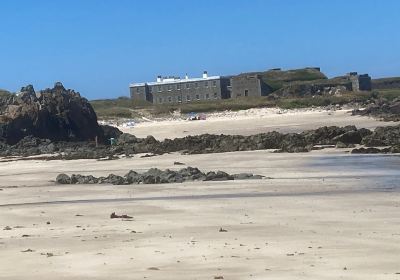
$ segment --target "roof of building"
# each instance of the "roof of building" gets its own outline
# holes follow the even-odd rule
[[[191,78],[185,79],[187,78],[182,79],[178,78],[171,79],[169,78],[164,79],[160,82],[154,82],[136,83],[132,83],[128,86],[131,87],[135,87],[149,85],[147,86],[160,85],[174,84],[181,83],[192,82],[203,81],[212,80],[216,80],[221,78],[221,76],[210,76],[206,78]]]

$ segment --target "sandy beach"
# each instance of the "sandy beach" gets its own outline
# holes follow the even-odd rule
[[[370,129],[374,129],[378,126],[393,125],[393,122],[381,122],[369,117],[351,116],[351,110],[347,109],[335,110],[327,110],[319,108],[312,109],[285,110],[273,108],[260,108],[256,109],[243,110],[235,112],[223,112],[206,114],[206,120],[195,121],[179,120],[167,120],[140,122],[133,127],[119,127],[119,129],[125,132],[134,134],[138,137],[144,137],[151,135],[160,140],[167,138],[174,138],[208,133],[213,134],[234,134],[249,135],[272,131],[276,131],[284,133],[295,132],[301,132],[306,130],[315,129],[322,126],[339,126],[354,125]]]
[[[109,161],[88,160],[58,161],[19,160],[0,163],[0,279],[234,279],[400,279],[400,205],[399,178],[400,157],[396,155],[350,155],[347,149],[327,149],[308,153],[272,153],[268,151],[256,151],[194,155],[167,154],[148,158],[135,157]],[[111,173],[122,175],[129,170],[144,171],[152,167],[178,169],[174,160],[207,171],[222,170],[231,173],[249,172],[266,176],[264,179],[220,182],[191,182],[172,184],[115,186],[111,185],[57,185],[54,181],[58,173],[77,173],[103,176]],[[335,112],[323,120],[318,117],[327,113],[321,112],[298,118],[288,115],[271,117],[271,124],[262,117],[254,129],[276,127],[282,121],[281,130],[292,129],[292,122],[299,124],[298,128],[319,126],[320,122],[336,124],[350,120],[358,126],[372,127],[386,124],[366,118],[352,117],[343,112]],[[190,126],[191,133],[202,133],[202,128],[214,133],[222,127],[237,134],[247,133],[246,120],[234,129],[228,121],[211,120],[204,121],[207,126],[202,127],[202,121],[181,124]],[[171,124],[156,124],[163,128],[143,127],[141,136],[151,131],[161,139],[165,135],[177,136],[185,126],[170,132]],[[132,219],[109,219],[112,212],[130,215]],[[139,126],[132,129],[135,133],[141,130]]]

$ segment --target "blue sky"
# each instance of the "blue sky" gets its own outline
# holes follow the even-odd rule
[[[109,0],[30,0],[1,0],[0,5],[0,87],[15,91],[25,84],[33,84],[36,89],[51,87],[55,81],[62,81],[67,88],[73,88],[89,99],[123,96],[129,94],[129,82],[153,81],[158,74],[200,76],[204,69],[212,75],[224,75],[261,70],[277,67],[294,68],[309,66],[320,66],[323,72],[330,76],[340,75],[350,71],[369,73],[372,77],[400,76],[400,1],[394,0],[247,0],[204,0],[200,1],[180,0],[159,1]]]

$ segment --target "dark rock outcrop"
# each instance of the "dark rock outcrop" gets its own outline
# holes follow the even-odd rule
[[[124,176],[120,176],[112,174],[106,177],[101,177],[97,178],[90,175],[87,176],[74,174],[70,176],[63,174],[59,174],[56,179],[56,182],[60,184],[111,184],[116,185],[139,184],[153,184],[176,183],[180,183],[188,181],[217,181],[234,180],[257,179],[261,179],[264,177],[260,175],[254,175],[250,173],[243,173],[231,175],[222,171],[213,172],[213,171],[205,173],[200,171],[198,168],[188,167],[177,171],[169,170],[170,169],[162,170],[153,168],[143,173],[138,173],[131,170]]]
[[[214,135],[206,134],[158,141],[154,137],[138,138],[129,134],[121,134],[114,145],[96,145],[92,142],[54,142],[29,136],[24,138],[15,145],[11,146],[0,142],[0,156],[24,156],[48,153],[55,153],[57,154],[46,159],[78,159],[82,158],[93,159],[116,159],[120,155],[130,156],[134,154],[141,153],[151,156],[173,152],[180,152],[184,154],[195,154],[272,149],[278,152],[306,152],[327,146],[341,148],[350,148],[357,144],[363,144],[367,146],[399,146],[400,126],[378,128],[373,132],[367,129],[358,129],[354,126],[339,127],[331,126],[308,131],[301,133],[290,133],[286,134],[275,132],[262,133],[250,136],[232,135]],[[395,147],[390,151],[396,151]]]
[[[400,121],[400,97],[391,101],[384,99],[376,99],[372,100],[370,104],[368,104],[366,108],[361,110],[353,110],[352,114],[355,115],[370,116],[388,121]]]
[[[26,137],[34,137],[42,139],[48,139],[51,141],[93,141],[97,138],[99,142],[104,142],[110,133],[111,129],[106,128],[106,134],[97,122],[97,117],[90,103],[78,93],[72,90],[66,90],[62,84],[57,82],[52,89],[47,89],[36,93],[32,85],[21,88],[21,92],[8,100],[5,108],[0,117],[0,138],[10,144],[14,144]]]
[[[400,125],[396,125],[398,126],[377,127],[374,131],[374,132],[368,135],[363,138],[362,143],[363,144],[370,147],[375,146],[396,146],[400,145]]]

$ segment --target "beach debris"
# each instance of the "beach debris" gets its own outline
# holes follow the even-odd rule
[[[52,253],[48,252],[46,253],[42,253],[40,254],[48,257],[52,257],[55,255]]]
[[[140,158],[145,158],[157,156],[156,154],[147,154],[140,156]]]
[[[111,219],[120,218],[127,219],[131,219],[132,217],[125,214],[121,215],[114,214],[116,213],[114,212],[112,213],[111,213],[110,217]]]
[[[214,276],[214,279],[224,279],[224,277],[222,276]]]
[[[155,267],[151,267],[147,268],[147,270],[151,270],[156,271],[161,270],[159,268]]]
[[[11,230],[13,229],[9,226],[7,226],[2,229],[4,230]]]
[[[222,226],[219,230],[219,232],[229,232],[225,229],[222,228]]]
[[[36,252],[33,250],[28,248],[28,249],[22,251],[20,251],[24,253],[27,252]]]
[[[176,161],[175,160],[174,165],[185,165],[185,164],[181,162]]]

